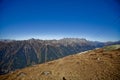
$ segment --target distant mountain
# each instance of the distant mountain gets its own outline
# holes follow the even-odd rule
[[[106,43],[94,41],[89,41],[85,39],[73,38],[63,38],[65,39],[55,40],[46,40],[32,39],[19,41],[19,40],[2,41],[0,41],[0,74],[4,74],[14,70],[19,69],[36,64],[43,63],[60,58],[80,52],[97,48],[102,47],[108,45],[116,44],[120,44],[120,41],[116,42],[112,42]]]
[[[3,80],[120,80],[120,45],[111,45],[113,46],[108,46],[101,48],[87,51],[72,55],[56,60],[41,64],[37,65],[36,65],[22,69],[14,71],[13,73],[13,71],[9,73],[4,75],[0,75],[0,79]]]
[[[15,41],[17,40],[5,39],[0,39],[0,42],[10,42]]]

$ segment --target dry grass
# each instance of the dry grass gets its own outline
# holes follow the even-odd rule
[[[37,65],[30,67],[25,68],[5,75],[1,75],[0,78],[0,80],[120,80],[120,49],[110,50],[101,49],[97,49],[97,50],[88,51],[88,52],[82,54],[78,54],[69,56],[56,60],[48,62],[44,64]]]

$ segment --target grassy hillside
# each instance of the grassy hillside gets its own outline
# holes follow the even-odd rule
[[[74,55],[72,55],[56,60],[45,63],[44,64],[36,65],[19,70],[17,70],[14,72],[8,73],[10,74],[2,75],[0,76],[0,80],[120,80],[120,45],[115,45],[113,46],[105,47],[100,49],[90,50],[92,51],[87,51],[83,53],[79,53]],[[111,47],[110,48],[110,49],[107,48]],[[111,48],[112,47],[112,50]]]

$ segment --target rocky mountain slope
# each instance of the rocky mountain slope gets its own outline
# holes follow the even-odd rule
[[[113,45],[115,46],[110,46],[98,49],[91,50],[76,54],[72,55],[52,61],[42,64],[31,66],[33,67],[29,67],[19,70],[17,70],[8,74],[4,75],[1,75],[0,78],[2,80],[120,80],[120,45]]]
[[[14,70],[23,68],[29,66],[37,64],[46,62],[60,58],[66,56],[80,52],[97,48],[98,47],[102,47],[106,45],[115,44],[120,43],[120,42],[113,42],[105,43],[99,42],[89,41],[85,39],[73,38],[63,38],[65,39],[55,40],[45,40],[33,39],[20,41],[10,40],[4,40],[0,41],[0,74],[4,74]]]

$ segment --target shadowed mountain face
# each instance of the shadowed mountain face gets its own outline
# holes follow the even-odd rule
[[[63,38],[65,39],[57,40],[43,40],[33,39],[21,41],[14,41],[10,40],[4,41],[0,41],[0,74],[9,73],[7,72],[13,71],[17,69],[23,68],[32,65],[42,63],[53,60],[66,56],[80,52],[93,49],[107,45],[120,43],[120,42],[115,42],[103,43],[99,42],[87,41],[86,39],[70,38]]]
[[[114,46],[110,46],[102,48],[91,50],[87,51],[72,55],[52,61],[37,65],[36,65],[12,72],[4,75],[0,75],[0,79],[3,80],[120,80],[120,45],[112,45]]]

